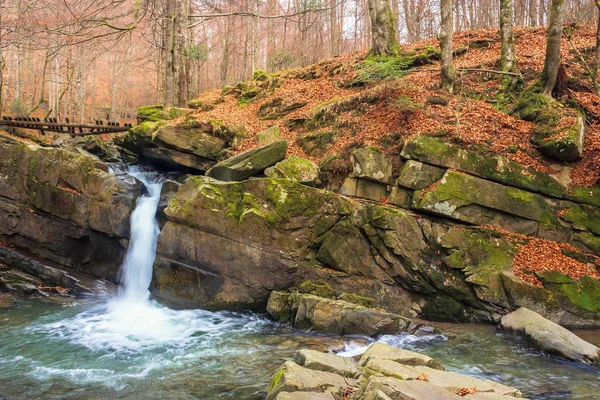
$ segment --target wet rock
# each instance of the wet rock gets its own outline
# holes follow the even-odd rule
[[[312,350],[304,349],[296,352],[293,361],[299,365],[313,370],[329,372],[335,373],[344,377],[353,378],[357,376],[359,372],[356,362],[348,358]]]
[[[424,366],[439,370],[445,370],[443,365],[430,357],[411,351],[400,349],[377,342],[372,344],[361,357],[360,361],[360,365],[363,366],[367,365],[372,360],[387,360],[410,366]]]
[[[390,159],[378,149],[370,148],[361,148],[353,151],[351,155],[351,160],[353,164],[353,171],[352,176],[358,178],[362,178],[386,184],[392,183],[392,164]]]
[[[267,399],[274,398],[274,394],[281,393],[276,389],[283,388],[287,392],[301,396],[308,391],[332,394],[334,398],[345,398],[353,400],[400,400],[461,399],[465,394],[457,394],[462,390],[469,389],[468,398],[496,400],[522,397],[521,391],[496,382],[444,371],[440,363],[426,356],[388,346],[381,343],[373,343],[360,358],[360,368],[355,370],[355,362],[351,359],[329,354],[320,354],[315,351],[303,350],[297,351],[294,361],[287,361],[275,375],[269,386]],[[349,376],[353,373],[356,380],[342,377]],[[438,369],[429,368],[426,364],[437,366]],[[304,366],[298,366],[296,362],[302,362]],[[340,379],[344,379],[344,385]]]
[[[280,392],[274,400],[336,400],[332,395],[328,393],[306,392]]]
[[[275,164],[284,159],[287,151],[287,141],[279,141],[268,145],[258,147],[218,163],[207,172],[206,175],[221,181],[241,181],[262,173],[267,168]]]
[[[502,317],[501,324],[506,330],[511,331],[524,336],[530,340],[543,351],[575,361],[588,364],[600,362],[600,349],[597,347],[585,341],[561,326],[524,307],[522,307],[512,313]]]
[[[292,155],[290,157],[268,168],[264,172],[266,176],[274,178],[285,178],[304,184],[314,186],[319,174],[319,167],[311,161]]]
[[[461,397],[451,393],[443,388],[420,381],[403,381],[398,379],[386,377],[370,377],[367,382],[363,391],[358,398],[365,400],[384,400],[387,398],[397,400],[395,399],[422,400],[431,399],[442,400],[461,399]]]
[[[273,400],[282,392],[311,392],[335,394],[342,394],[343,388],[347,386],[346,381],[339,375],[329,372],[317,371],[302,367],[291,361],[287,361],[273,377],[269,386],[266,400]]]
[[[269,302],[267,309],[273,317],[291,319],[295,328],[314,331],[328,332],[343,335],[361,334],[372,336],[383,334],[395,334],[404,330],[408,325],[409,321],[399,315],[365,307],[360,305],[341,300],[333,300],[307,294],[292,293],[287,295],[281,293],[273,292],[274,300]]]

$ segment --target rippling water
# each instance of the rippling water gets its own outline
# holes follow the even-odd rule
[[[16,307],[0,310],[0,396],[10,400],[35,399],[236,399],[244,400],[262,399],[271,376],[284,360],[291,358],[298,348],[336,351],[349,356],[359,354],[370,341],[366,338],[342,338],[330,335],[312,335],[296,332],[253,314],[198,311],[174,311],[159,307],[156,315],[145,309],[135,324],[124,324],[118,333],[111,328],[117,326],[120,313],[111,313],[113,305],[110,298],[94,298],[76,303],[58,304],[30,300]],[[406,335],[384,336],[380,340],[392,345],[422,352],[442,361],[450,370],[494,380],[517,387],[531,399],[600,399],[600,370],[552,358],[530,350],[520,342],[497,335],[493,326],[475,325],[444,325],[443,329],[446,334],[423,338]],[[588,336],[599,338],[599,331],[588,331]]]

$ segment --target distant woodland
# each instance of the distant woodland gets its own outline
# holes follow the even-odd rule
[[[251,78],[254,71],[259,69],[268,72],[304,66],[326,58],[349,52],[362,52],[374,48],[378,30],[392,31],[400,45],[439,36],[443,2],[448,4],[446,25],[455,31],[483,28],[498,28],[501,6],[506,0],[460,0],[441,2],[437,0],[294,0],[221,0],[217,1],[191,0],[0,0],[0,109],[3,114],[19,116],[56,116],[82,122],[100,119],[132,121],[137,107],[145,104],[160,103],[183,106],[200,92]],[[535,26],[548,24],[552,7],[550,0],[513,0],[511,21],[516,26]],[[595,0],[553,0],[564,5],[564,23],[596,24],[599,6]]]

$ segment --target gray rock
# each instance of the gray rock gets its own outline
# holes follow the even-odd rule
[[[388,194],[387,185],[382,183],[367,179],[348,177],[344,181],[339,191],[340,194],[354,197],[358,197],[374,201],[379,201]]]
[[[336,400],[332,395],[328,393],[308,392],[280,392],[274,400]]]
[[[314,392],[336,394],[342,393],[343,388],[347,386],[345,379],[341,376],[330,372],[316,371],[300,366],[291,361],[286,361],[277,373],[273,377],[269,386],[266,400],[273,400],[282,392]]]
[[[267,168],[275,164],[284,159],[287,151],[287,141],[279,141],[268,145],[258,147],[218,163],[205,174],[208,176],[223,181],[242,181],[247,179],[252,176],[260,174]]]
[[[353,170],[352,177],[363,178],[386,184],[392,183],[392,164],[390,159],[380,151],[369,148],[361,148],[353,151],[351,155],[351,159],[353,166]]]
[[[333,354],[323,353],[318,351],[306,349],[302,349],[295,353],[294,360],[298,365],[314,370],[329,372],[335,373],[342,376],[350,378],[354,378],[359,372],[355,361],[351,359]]]
[[[259,145],[265,145],[273,143],[278,141],[282,139],[280,133],[280,129],[278,125],[273,125],[267,129],[258,133],[256,136],[256,140]]]
[[[397,185],[415,190],[421,190],[427,188],[442,178],[446,171],[446,169],[412,160],[408,160],[404,165],[399,177],[396,182]]]
[[[371,360],[389,360],[410,366],[424,366],[444,371],[445,369],[443,365],[430,357],[414,352],[389,346],[382,343],[376,342],[369,347],[361,357],[360,364],[362,366],[366,365]]]
[[[362,400],[382,400],[387,399],[382,394],[393,400],[428,400],[432,399],[439,400],[458,400],[463,398],[448,391],[438,386],[422,381],[415,380],[405,381],[394,378],[386,377],[375,377],[373,376],[368,379],[363,392],[359,398]]]
[[[544,318],[540,315],[524,307],[522,307],[517,310],[503,317],[500,324],[507,330],[520,334],[531,340],[537,347],[546,352],[572,360],[588,364],[593,363],[598,363],[600,360],[600,349],[580,338],[568,330],[555,323]]]

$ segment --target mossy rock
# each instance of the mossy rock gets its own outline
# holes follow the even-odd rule
[[[144,122],[155,122],[172,119],[168,112],[163,105],[150,105],[137,108],[137,120],[138,124],[142,124]]]
[[[286,99],[279,97],[277,97],[266,102],[260,106],[257,112],[259,118],[266,120],[270,120],[277,119],[281,118],[294,111],[305,106],[308,103],[304,101],[289,101]]]
[[[264,145],[272,143],[281,140],[280,129],[278,125],[273,125],[267,129],[258,133],[256,136],[256,140],[259,145]]]
[[[584,276],[579,280],[575,280],[557,271],[542,271],[535,274],[543,283],[546,288],[551,291],[554,297],[564,308],[574,313],[590,318],[600,318],[600,281],[589,276]]]
[[[265,175],[274,178],[286,178],[303,184],[314,185],[319,176],[319,167],[314,163],[312,161],[292,155],[285,160],[284,160],[265,170]]]
[[[256,81],[267,81],[269,78],[269,76],[265,71],[261,70],[255,70],[253,74],[253,80]]]
[[[336,299],[336,296],[330,285],[324,280],[308,280],[299,285],[298,289],[301,293],[310,294],[320,297],[325,298],[332,299]]]
[[[335,133],[332,131],[325,132],[320,132],[308,134],[303,136],[296,139],[296,143],[302,148],[307,155],[314,156],[319,156],[325,153],[330,146],[334,143],[335,139]]]
[[[240,181],[259,174],[269,167],[284,159],[286,154],[288,145],[286,141],[280,141],[267,145],[258,147],[223,161],[216,165],[207,172],[207,176],[223,181]]]
[[[400,155],[405,159],[416,160],[441,167],[454,169],[492,181],[542,194],[565,199],[571,199],[575,201],[600,207],[600,187],[576,187],[568,188],[551,176],[522,165],[501,156],[483,155],[469,150],[463,149],[456,145],[442,141],[442,139],[424,135],[417,139],[409,142],[404,147]]]
[[[465,305],[451,297],[443,295],[439,295],[432,298],[428,299],[422,310],[422,317],[434,321],[465,322],[469,322],[471,319],[471,313]]]
[[[532,137],[532,142],[539,145],[539,151],[547,157],[553,160],[568,162],[577,161],[583,157],[584,143],[586,131],[586,127],[583,118],[579,117],[576,123],[560,136],[563,136],[558,139],[545,140],[543,137],[537,138],[535,134]]]

